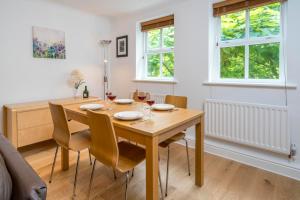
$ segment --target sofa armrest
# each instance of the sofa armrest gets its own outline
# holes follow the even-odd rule
[[[20,154],[10,143],[0,132],[0,151],[5,161],[8,170],[11,176],[13,187],[12,196],[12,200],[28,199],[33,200],[46,199],[47,191],[47,186],[43,181],[36,173],[32,168],[23,158]]]

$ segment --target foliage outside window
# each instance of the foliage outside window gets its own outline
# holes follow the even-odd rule
[[[150,30],[145,33],[145,69],[145,78],[155,78],[166,79],[174,77],[174,26],[169,26],[171,27],[166,27],[158,29]]]
[[[282,60],[282,34],[281,3],[274,3],[269,5],[268,5],[228,14],[221,16],[218,23],[220,28],[217,46],[219,68],[218,79],[247,80],[280,80],[282,71],[281,58]]]

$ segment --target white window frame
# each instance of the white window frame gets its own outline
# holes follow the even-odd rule
[[[280,32],[278,36],[259,37],[255,38],[250,38],[250,9],[246,9],[246,34],[244,39],[240,39],[224,41],[221,41],[221,17],[215,17],[214,22],[215,20],[215,36],[216,34],[214,45],[215,43],[214,54],[214,60],[213,64],[214,68],[212,71],[211,81],[216,82],[223,82],[228,83],[226,82],[255,83],[284,83],[286,80],[286,71],[285,47],[284,38],[286,19],[285,15],[286,11],[285,5],[286,4],[282,3],[280,13]],[[249,78],[249,45],[265,44],[269,43],[280,43],[279,58],[279,79],[253,79]],[[227,78],[221,78],[221,57],[220,53],[222,48],[227,47],[233,47],[236,46],[245,46],[245,76],[243,79]]]
[[[153,49],[148,50],[148,31],[144,32],[143,35],[143,44],[144,48],[143,57],[144,62],[143,79],[148,80],[160,80],[173,81],[175,76],[175,68],[174,71],[174,76],[172,77],[166,77],[162,76],[163,60],[163,54],[166,53],[175,53],[174,51],[174,47],[164,47],[163,44],[163,29],[167,27],[163,27],[159,29],[160,31],[160,44],[159,48]],[[160,56],[160,76],[156,77],[154,77],[148,76],[148,55],[152,55],[150,54],[159,54]],[[174,69],[175,67],[175,58],[174,60]],[[175,37],[175,32],[174,35]]]

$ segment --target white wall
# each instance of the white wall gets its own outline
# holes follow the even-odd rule
[[[277,105],[284,105],[285,101],[284,90],[279,89],[228,87],[204,86],[202,83],[208,80],[209,58],[209,40],[211,39],[209,22],[212,18],[210,8],[211,4],[209,0],[188,0],[180,3],[172,4],[166,7],[154,9],[138,13],[128,16],[124,16],[114,19],[112,26],[114,36],[129,35],[129,58],[117,58],[113,55],[112,66],[112,90],[120,96],[127,97],[129,93],[135,89],[139,89],[148,91],[152,93],[170,94],[185,95],[189,96],[189,107],[194,108],[202,109],[204,99],[211,98],[247,102]],[[166,15],[171,13],[175,13],[175,76],[179,83],[174,86],[170,84],[146,83],[138,83],[131,81],[135,78],[136,48],[136,22],[158,16]],[[206,150],[210,152],[218,154],[288,176],[300,179],[300,153],[297,154],[295,162],[289,162],[286,156],[281,156],[267,152],[229,143],[214,140],[206,138]],[[300,50],[299,40],[300,30],[298,19],[300,18],[300,2],[296,0],[288,0],[288,7],[287,47],[288,81],[299,86],[300,86],[300,67],[298,66],[300,62],[300,58],[299,54]],[[293,141],[300,150],[300,90],[288,90],[289,115],[290,123],[289,128],[291,132]],[[112,53],[115,55],[115,48]],[[129,86],[125,88],[124,85]],[[189,136],[193,139],[192,135]]]
[[[0,98],[0,107],[4,104],[56,98],[69,97],[73,95],[72,89],[68,87],[67,80],[70,73],[73,69],[80,69],[85,75],[90,94],[100,96],[102,93],[102,60],[100,47],[96,43],[101,39],[106,39],[110,37],[110,22],[108,18],[94,16],[89,14],[66,7],[45,1],[35,0],[0,0],[0,25],[1,29],[0,34],[0,89],[1,93]],[[66,40],[66,60],[44,59],[37,59],[32,57],[32,26],[37,26],[57,29],[65,32]],[[2,131],[2,110],[1,108],[0,127]]]

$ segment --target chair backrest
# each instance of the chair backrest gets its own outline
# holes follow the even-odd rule
[[[71,135],[70,132],[68,125],[66,114],[64,109],[62,105],[56,104],[49,102],[49,106],[54,126],[53,137],[56,142],[66,148],[68,148]]]
[[[187,97],[185,96],[179,96],[167,95],[165,98],[165,103],[174,105],[175,106],[179,108],[187,108]]]
[[[119,157],[119,153],[117,141],[115,133],[112,122],[109,116],[109,115],[102,113],[98,113],[91,111],[87,111],[91,135],[91,144],[90,149],[91,153],[95,156],[97,160],[108,166],[115,168],[117,166]]]
[[[150,93],[136,90],[133,94],[133,98],[132,96],[133,100],[134,100],[138,102],[141,102],[141,100],[139,100],[138,96],[140,93],[144,95],[145,96],[146,96],[145,100],[143,101],[150,100]]]

